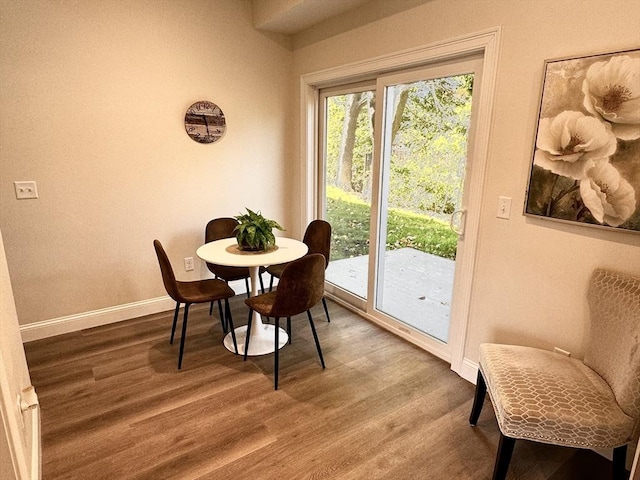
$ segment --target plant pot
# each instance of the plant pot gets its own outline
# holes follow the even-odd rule
[[[266,248],[260,247],[253,247],[244,242],[240,243],[238,243],[238,246],[241,251],[245,251],[256,252],[268,250]]]

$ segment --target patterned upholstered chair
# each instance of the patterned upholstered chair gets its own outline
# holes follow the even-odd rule
[[[583,361],[552,352],[529,347],[483,343],[480,347],[479,369],[474,402],[469,422],[476,425],[488,389],[501,434],[493,476],[494,480],[505,479],[516,438],[557,445],[591,449],[613,449],[613,479],[618,480],[626,478],[625,467],[627,444],[638,437],[638,422],[640,415],[640,278],[609,271],[597,269],[591,279],[588,294],[591,322],[589,342]]]

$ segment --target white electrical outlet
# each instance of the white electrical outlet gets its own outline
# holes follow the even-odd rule
[[[35,181],[15,181],[14,184],[16,199],[34,199],[38,198],[37,186]]]
[[[184,258],[184,263],[185,271],[193,271],[194,269],[194,261],[193,257],[188,257]]]

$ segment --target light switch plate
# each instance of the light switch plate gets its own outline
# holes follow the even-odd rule
[[[14,185],[16,197],[18,199],[34,199],[38,198],[37,186],[35,181],[15,181]]]
[[[510,197],[506,197],[500,196],[498,203],[497,218],[508,219],[510,218],[511,200],[513,199]]]

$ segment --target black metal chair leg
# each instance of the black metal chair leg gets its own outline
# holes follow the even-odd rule
[[[274,278],[274,277],[272,274],[270,278],[269,288],[269,292],[271,292],[273,288]]]
[[[288,343],[291,344],[292,344],[292,334],[291,321],[291,317],[287,317],[287,325]]]
[[[178,364],[178,369],[181,369],[185,343],[187,328],[188,313],[190,304],[185,304],[184,310],[184,314],[182,328],[182,333],[181,337]]]
[[[211,301],[210,303],[209,314],[211,317],[213,309],[214,301]]]
[[[277,390],[278,388],[278,381],[279,359],[279,317],[275,317],[275,341],[274,364],[274,389]]]
[[[515,443],[515,439],[504,435],[501,433],[493,475],[493,480],[505,480]]]
[[[222,304],[221,300],[217,300],[218,305],[219,315],[223,332],[226,333],[228,332],[228,326],[224,315],[223,314]]]
[[[263,283],[262,273],[259,273],[258,276],[260,284],[261,292],[261,293],[265,293],[264,282]]]
[[[176,302],[176,306],[175,308],[170,339],[170,344],[173,344],[174,337],[177,324],[177,320],[179,313],[180,302]]]
[[[318,353],[321,363],[323,369],[325,368],[325,364],[322,353],[319,341],[313,320],[311,314],[309,310],[307,310],[308,319],[310,324],[314,339]]]
[[[247,298],[250,298],[251,294],[250,285],[249,286],[249,281],[248,277],[245,277],[245,281],[246,293]]]
[[[247,327],[245,340],[244,361],[248,360],[247,359],[248,350],[249,346],[249,342],[251,331],[252,318],[253,310],[249,308],[249,313]]]
[[[628,477],[626,471],[626,466],[627,444],[619,447],[614,448],[613,453],[613,480],[626,480]]]
[[[473,426],[477,425],[478,420],[483,407],[484,400],[486,395],[486,384],[484,379],[480,370],[478,370],[476,388],[475,393],[474,400],[471,413],[469,419],[469,423]]]
[[[235,351],[236,354],[239,354],[238,349],[235,331],[235,327],[234,327],[232,318],[231,311],[228,299],[225,299],[226,321],[227,325],[231,331],[231,334]]]
[[[326,301],[324,297],[324,295],[322,299],[323,307],[325,312],[326,318],[327,316],[327,321],[330,322],[330,318]]]
[[[222,327],[222,331],[227,334],[227,322],[223,314],[222,313],[222,301],[218,299],[218,314],[220,317],[220,324]]]

